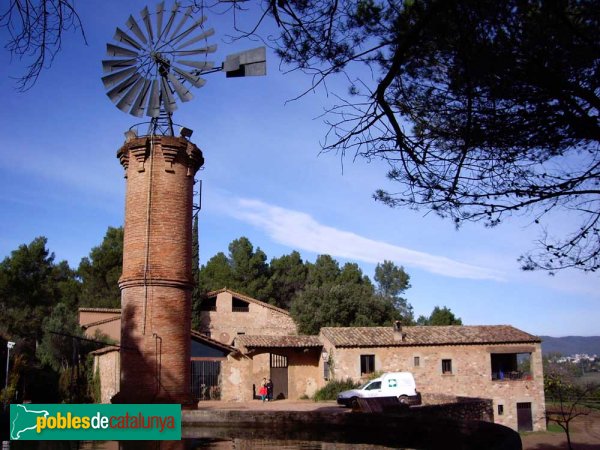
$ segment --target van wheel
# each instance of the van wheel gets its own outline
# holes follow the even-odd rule
[[[407,405],[408,403],[408,397],[406,395],[402,395],[398,397],[400,403],[404,405]]]
[[[358,408],[358,404],[357,397],[352,397],[350,400],[349,405],[352,409],[356,409]]]

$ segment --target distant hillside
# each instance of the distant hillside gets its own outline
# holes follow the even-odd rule
[[[574,354],[596,354],[600,356],[600,336],[587,337],[575,336],[560,337],[540,336],[542,340],[542,352],[544,355],[552,352],[557,352],[564,356],[568,356]]]

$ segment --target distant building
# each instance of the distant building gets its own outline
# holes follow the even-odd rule
[[[296,399],[312,395],[329,380],[351,378],[356,381],[364,380],[376,372],[395,371],[413,372],[419,390],[424,394],[441,394],[492,399],[495,422],[520,430],[545,430],[545,406],[541,349],[541,339],[510,326],[418,326],[402,327],[399,323],[389,327],[323,327],[318,336],[298,335],[295,325],[286,311],[252,298],[227,289],[211,292],[200,314],[201,329],[192,333],[192,383],[196,399],[219,398],[226,401],[248,401],[255,397],[257,386],[263,378],[272,378],[275,388],[275,397]],[[98,351],[97,364],[102,365],[108,353]]]

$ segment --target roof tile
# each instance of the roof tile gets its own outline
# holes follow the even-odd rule
[[[322,347],[322,343],[320,341],[318,336],[306,335],[271,336],[261,335],[242,335],[236,337],[236,344],[241,347],[251,348],[272,347]]]
[[[491,326],[408,326],[402,327],[403,340],[395,339],[393,327],[323,327],[320,332],[336,347],[357,347],[435,345],[457,345],[511,343],[537,343],[542,342],[539,338],[508,325],[495,325]]]

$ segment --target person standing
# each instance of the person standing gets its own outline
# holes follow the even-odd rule
[[[265,402],[267,395],[267,383],[266,378],[263,378],[261,385],[259,389],[259,396],[260,396],[262,401]]]
[[[267,401],[273,401],[273,387],[274,389],[273,383],[271,379],[268,379],[267,384],[266,382],[267,396]]]

